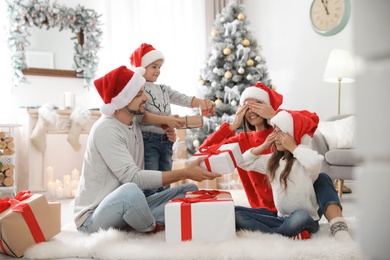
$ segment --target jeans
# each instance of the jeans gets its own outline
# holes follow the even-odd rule
[[[150,132],[143,132],[144,154],[145,170],[172,171],[172,152],[173,142],[169,141],[166,134],[158,134]],[[159,192],[169,188],[171,186],[167,184],[167,186],[156,189],[152,189],[144,190],[144,194],[148,197],[156,192]]]
[[[103,199],[95,210],[89,216],[79,228],[78,230],[83,232],[90,233],[96,232],[100,229],[106,230],[110,228],[123,229],[130,227],[140,232],[147,232],[152,231],[156,223],[165,226],[164,212],[165,204],[172,199],[184,197],[187,192],[192,191],[197,191],[198,187],[194,184],[189,183],[177,186],[150,196],[146,198],[141,189],[134,183],[125,183],[111,193]]]
[[[298,234],[305,229],[309,231],[309,233],[314,233],[319,230],[319,226],[318,221],[314,221],[312,217],[304,210],[296,210],[286,218],[278,217],[277,214],[267,209],[261,208],[249,208],[240,206],[236,206],[235,209],[236,225],[241,229],[253,231],[259,231],[265,233],[275,233],[280,234],[284,236],[292,237]]]
[[[235,209],[236,213],[236,229],[241,229],[256,230],[268,233],[273,232],[271,233],[289,234],[296,235],[305,228],[311,233],[315,230],[315,226],[319,224],[312,224],[313,219],[309,220],[302,212],[298,212],[292,219],[279,219],[276,214],[266,209],[258,208],[246,208],[237,206]],[[318,214],[321,219],[328,205],[336,204],[342,209],[340,200],[330,177],[324,173],[320,173],[317,179],[313,184],[319,206]],[[292,234],[294,229],[296,233]],[[279,229],[275,228],[280,225]]]

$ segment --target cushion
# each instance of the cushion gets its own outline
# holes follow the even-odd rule
[[[355,154],[355,150],[353,149],[334,149],[336,150],[331,150],[325,154],[325,161],[332,165],[347,166],[353,166],[359,164],[362,160]]]
[[[323,121],[319,122],[318,129],[323,135],[327,143],[330,150],[337,149],[354,148],[355,144],[355,135],[356,121],[355,116],[351,116],[346,118],[333,121]]]

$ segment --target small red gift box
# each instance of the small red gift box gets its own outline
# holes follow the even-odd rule
[[[222,174],[228,174],[232,173],[237,166],[243,159],[241,151],[239,145],[236,143],[231,143],[233,144],[216,145],[201,149],[188,159],[188,163],[199,158],[199,156],[204,156],[207,158],[201,164],[202,167],[212,172]]]
[[[174,199],[165,205],[165,225],[166,243],[178,242],[191,240],[196,241],[203,241],[214,242],[221,241],[235,237],[236,232],[235,227],[234,203],[231,197],[230,193],[214,190],[210,191],[206,190],[202,190],[192,193],[188,193],[185,198]]]
[[[57,234],[62,230],[58,220],[54,219],[51,207],[49,205],[44,195],[36,194],[32,194],[28,191],[20,192],[13,199],[5,198],[0,200],[0,251],[1,253],[16,257],[21,257],[27,248],[37,243],[43,242],[48,240]]]

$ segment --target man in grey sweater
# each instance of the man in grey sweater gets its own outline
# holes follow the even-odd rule
[[[101,108],[102,116],[94,125],[90,132],[84,157],[81,176],[75,199],[74,213],[76,226],[79,231],[90,233],[96,232],[100,229],[114,228],[144,232],[155,232],[164,229],[164,207],[167,202],[172,199],[185,196],[186,192],[198,190],[196,184],[185,184],[145,197],[141,189],[151,189],[160,187],[180,180],[191,179],[196,181],[211,180],[222,175],[207,171],[199,166],[204,158],[200,158],[182,169],[171,171],[164,171],[144,170],[144,150],[141,129],[134,115],[145,113],[145,103],[148,99],[144,91],[145,79],[140,75],[128,69],[123,65],[93,82],[104,102]],[[175,134],[173,130],[169,134],[170,139],[175,141]]]

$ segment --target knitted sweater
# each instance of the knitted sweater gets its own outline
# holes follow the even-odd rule
[[[157,188],[162,186],[162,173],[159,171],[143,170],[144,164],[144,152],[142,134],[138,122],[134,118],[132,126],[125,125],[114,117],[103,115],[93,126],[90,132],[84,157],[82,170],[75,200],[74,213],[76,226],[79,227],[94,210],[105,197],[124,183],[131,182],[135,183],[142,189]]]
[[[188,96],[177,91],[166,85],[159,85],[152,82],[145,82],[145,92],[148,96],[148,100],[145,105],[146,105],[146,111],[158,115],[165,115],[163,116],[171,115],[171,108],[170,104],[173,104],[185,107],[191,108],[193,96]],[[148,123],[140,123],[142,132],[151,132],[159,134],[164,134],[165,130],[161,128],[161,125],[156,125]],[[138,121],[142,122],[143,115],[136,116]]]
[[[284,159],[280,160],[278,169],[276,171],[275,178],[271,183],[274,201],[278,212],[278,216],[283,217],[287,217],[293,212],[298,209],[305,210],[309,213],[314,220],[319,220],[318,211],[319,207],[313,185],[319,174],[323,160],[323,156],[319,154],[315,151],[303,145],[299,145],[293,152],[294,162],[287,180],[287,190],[282,186],[280,180],[280,176],[285,167],[286,163]],[[266,170],[268,162],[272,154],[260,155],[253,155],[248,149],[243,156],[244,160],[239,165],[243,168],[249,170],[253,170],[270,175]]]
[[[272,193],[272,189],[269,184],[268,177],[265,175],[250,171],[245,170],[237,166],[237,170],[244,189],[246,193],[249,203],[252,208],[266,208],[276,213],[276,209],[273,200]],[[226,138],[226,143],[238,143],[242,153],[249,149],[257,146],[263,143],[268,135],[273,132],[273,127],[260,132],[251,131],[247,133],[248,139],[243,131],[235,136],[235,132],[230,130],[228,123],[223,123],[218,130],[209,136],[200,147],[207,147],[219,143]],[[271,151],[267,150],[263,154],[269,153]]]

